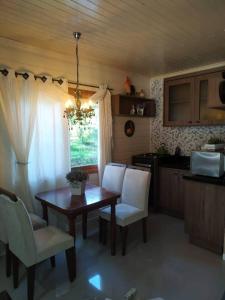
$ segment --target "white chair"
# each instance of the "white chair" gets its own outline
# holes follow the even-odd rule
[[[126,168],[125,164],[114,163],[110,163],[105,166],[102,181],[102,187],[109,191],[116,193],[121,194],[122,190],[123,181]],[[107,222],[103,221],[105,220],[101,218],[99,218],[99,242],[101,242],[106,245],[106,232],[103,232],[104,230],[107,231]],[[120,203],[120,198],[118,200]]]
[[[105,166],[105,167],[102,180],[102,188],[104,188],[109,191],[121,194],[124,175],[126,167],[126,165],[124,164],[114,163],[110,163]],[[87,213],[84,213],[83,216],[82,221],[83,225],[82,227],[83,239],[86,239],[87,235]],[[101,219],[99,219],[100,228],[99,231],[99,240],[101,243],[103,234],[102,232],[103,228],[103,224],[101,223],[105,222]],[[106,223],[105,226],[106,228]]]
[[[6,257],[6,275],[8,278],[11,274],[11,257],[8,244],[8,239],[5,225],[3,222],[3,214],[5,213],[5,209],[3,201],[0,201],[0,218],[1,222],[0,227],[0,241],[4,242],[5,247]],[[33,228],[35,230],[48,226],[45,220],[34,214],[30,213],[30,216]],[[16,195],[0,187],[0,194],[2,194],[12,199],[12,201],[16,201],[17,199]],[[54,265],[54,258],[51,259],[52,265]]]
[[[124,164],[111,163],[106,165],[104,171],[102,181],[102,187],[109,191],[121,194],[124,176],[126,168],[126,165]]]
[[[143,226],[143,239],[145,243],[147,240],[147,227],[148,205],[148,200],[150,180],[151,174],[147,171],[140,170],[136,169],[127,168],[125,172],[122,189],[121,199],[121,203],[116,205],[116,223],[120,226],[122,233],[122,255],[125,255],[126,251],[126,242],[128,231],[128,225],[129,225],[137,221],[142,220]],[[106,207],[100,211],[100,218],[110,222],[110,207]]]
[[[66,251],[67,262],[70,280],[73,281],[76,275],[76,265],[74,243],[74,238],[71,236],[52,226],[48,226],[39,230],[33,231],[31,220],[26,208],[21,200],[17,199],[14,201],[10,198],[4,195],[0,195],[0,201],[4,201],[7,213],[4,217],[4,221],[6,225],[9,244],[9,248],[13,257],[13,271],[14,287],[17,288],[18,284],[18,262],[21,261],[25,266],[27,270],[28,288],[27,286],[28,294],[28,300],[33,300],[34,292],[35,269],[35,265],[51,257],[64,250]]]

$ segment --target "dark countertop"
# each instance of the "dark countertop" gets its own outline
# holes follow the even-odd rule
[[[187,175],[183,176],[184,179],[196,181],[206,183],[217,185],[225,186],[225,175],[222,175],[224,176],[218,178],[214,177],[205,176],[199,175]]]
[[[190,157],[188,156],[183,156],[167,155],[169,156],[164,156],[158,157],[159,163],[159,167],[171,168],[185,170],[190,170]]]

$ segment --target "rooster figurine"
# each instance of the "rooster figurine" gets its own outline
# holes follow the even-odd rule
[[[130,95],[131,93],[131,81],[127,75],[125,82],[124,83],[124,88],[127,95]]]

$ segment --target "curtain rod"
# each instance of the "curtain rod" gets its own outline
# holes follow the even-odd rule
[[[79,85],[89,87],[95,88],[99,88],[99,86],[95,85],[87,84],[83,83],[79,83]],[[68,80],[69,85],[70,84],[75,84],[73,85],[77,84],[77,82]],[[111,88],[107,88],[108,90],[113,91],[113,89]]]
[[[23,73],[15,71],[15,76],[22,76],[25,80],[29,78],[29,74],[25,72],[26,73]],[[37,78],[42,80],[44,83],[47,79],[47,77],[43,75],[44,76],[38,75],[34,75],[35,81]],[[88,84],[83,83],[79,83],[79,85],[88,87],[97,88],[100,86]],[[61,86],[63,82],[63,80],[61,79],[52,78],[52,82],[58,82]],[[7,69],[6,69],[1,70],[0,68],[0,72],[5,76],[7,76],[9,72]],[[71,84],[77,84],[77,82],[69,80],[68,79],[68,83]],[[108,88],[108,90],[113,91],[113,89],[112,88]]]

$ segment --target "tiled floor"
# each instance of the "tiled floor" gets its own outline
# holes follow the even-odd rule
[[[221,300],[225,287],[225,263],[219,256],[190,244],[183,230],[183,222],[177,219],[162,215],[154,215],[149,218],[149,240],[147,244],[142,244],[141,224],[135,224],[129,230],[127,255],[123,258],[120,254],[120,245],[118,241],[118,251],[115,257],[110,256],[110,249],[98,244],[97,228],[89,230],[89,239],[83,242],[79,237],[77,242],[78,276],[75,282],[71,284],[68,279],[64,254],[57,255],[56,268],[52,270],[48,261],[39,265],[37,269],[35,287],[35,299],[48,300],[52,299],[79,300],[101,300],[108,298],[115,300],[122,300],[127,291],[134,286],[138,293],[137,299],[144,300],[158,298],[165,300]],[[13,299],[26,300],[26,280],[24,269],[20,267],[20,284],[17,290],[13,289],[11,280],[5,278],[4,269],[4,259],[0,257],[0,292],[5,288]]]

